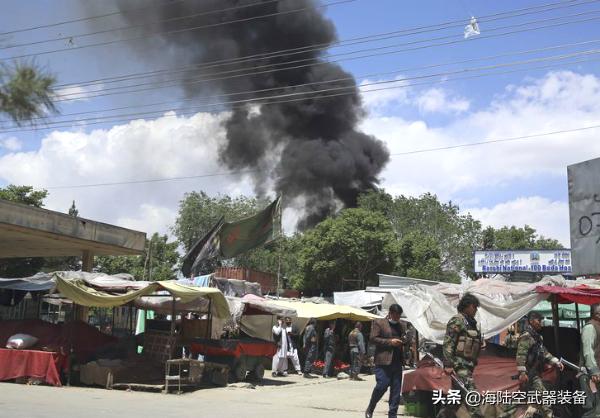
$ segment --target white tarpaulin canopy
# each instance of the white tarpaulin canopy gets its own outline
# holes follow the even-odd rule
[[[493,337],[528,313],[541,301],[546,299],[549,295],[542,293],[535,293],[535,287],[545,285],[566,286],[566,281],[560,276],[548,276],[535,283],[506,282],[495,280],[481,279],[460,285],[447,283],[441,283],[434,286],[414,285],[406,288],[390,290],[384,299],[384,307],[389,307],[393,302],[401,305],[407,318],[424,338],[442,344],[448,320],[457,313],[456,307],[460,298],[466,293],[471,293],[479,299],[481,305],[476,317],[485,338]]]
[[[364,290],[356,290],[358,291],[338,292],[334,292],[334,304],[339,305],[345,305],[357,308],[369,307],[374,305],[381,304],[384,294],[380,293],[368,292]]]

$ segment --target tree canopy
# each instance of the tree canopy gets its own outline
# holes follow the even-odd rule
[[[502,250],[549,249],[557,249],[564,248],[558,240],[547,238],[538,235],[535,229],[530,226],[526,225],[523,227],[518,227],[514,226],[495,229],[491,227],[486,228],[483,232],[483,249],[490,250]]]
[[[320,223],[313,229],[306,232],[298,244],[298,271],[292,276],[292,285],[311,294],[326,293],[343,289],[350,290],[376,284],[377,273],[390,273],[394,268],[398,251],[398,244],[393,230],[389,222],[381,213],[359,208],[342,210],[337,216],[328,218]]]
[[[469,214],[461,214],[459,206],[451,202],[443,203],[438,200],[437,196],[427,193],[419,197],[393,196],[382,191],[372,191],[359,197],[359,207],[383,214],[390,222],[402,248],[396,271],[399,275],[408,275],[412,277],[457,281],[460,274],[472,274],[473,264],[473,250],[479,246],[481,241],[481,224]]]
[[[174,279],[176,275],[176,268],[179,258],[179,253],[177,252],[178,242],[168,242],[168,236],[154,233],[151,238],[146,240],[145,254],[138,256],[96,256],[94,270],[108,274],[127,273],[131,274],[138,280],[144,280],[157,281]]]
[[[31,65],[20,64],[13,67],[5,66],[0,66],[0,112],[6,115],[19,124],[37,117],[42,117],[49,113],[53,113],[57,110],[53,101],[55,79],[52,75],[45,74],[38,68]]]

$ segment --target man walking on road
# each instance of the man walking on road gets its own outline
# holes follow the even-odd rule
[[[350,380],[363,381],[359,376],[362,360],[365,354],[365,346],[364,337],[362,333],[362,322],[356,322],[355,327],[350,333],[348,337],[348,342],[350,350],[351,362]]]
[[[402,347],[404,343],[405,327],[399,322],[402,312],[402,308],[397,303],[390,306],[387,318],[375,320],[371,328],[370,341],[375,344],[376,349],[375,354],[375,367],[376,385],[373,391],[369,404],[365,413],[365,418],[372,418],[376,406],[389,387],[390,390],[388,418],[396,418],[400,401],[403,366],[404,357]]]

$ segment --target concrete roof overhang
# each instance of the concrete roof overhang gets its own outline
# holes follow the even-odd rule
[[[0,258],[27,257],[82,256],[86,251],[95,255],[135,255],[142,254],[145,248],[146,234],[142,232],[131,230],[54,211],[34,207],[3,200],[0,200]]]

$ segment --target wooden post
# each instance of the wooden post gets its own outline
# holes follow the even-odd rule
[[[175,311],[176,299],[174,295],[172,300],[171,319],[171,328],[170,332],[171,336],[173,336],[175,332]]]
[[[211,338],[212,330],[212,300],[213,299],[209,298],[209,302],[207,316],[207,333],[206,338],[209,339]]]
[[[559,339],[559,318],[558,309],[557,296],[553,294],[552,299],[552,304],[553,326],[554,330],[555,350],[555,356],[560,357],[561,353]]]
[[[416,352],[416,362],[420,361],[419,356],[419,334],[415,327],[415,342],[416,346],[415,350]]]
[[[579,308],[578,303],[575,303],[575,310],[576,314],[577,328],[578,332],[580,332],[580,321]]]
[[[82,272],[92,272],[94,259],[94,254],[88,250],[84,250],[82,256]],[[89,307],[78,305],[74,305],[75,310],[74,319],[76,320],[80,320],[87,323],[89,314]]]

